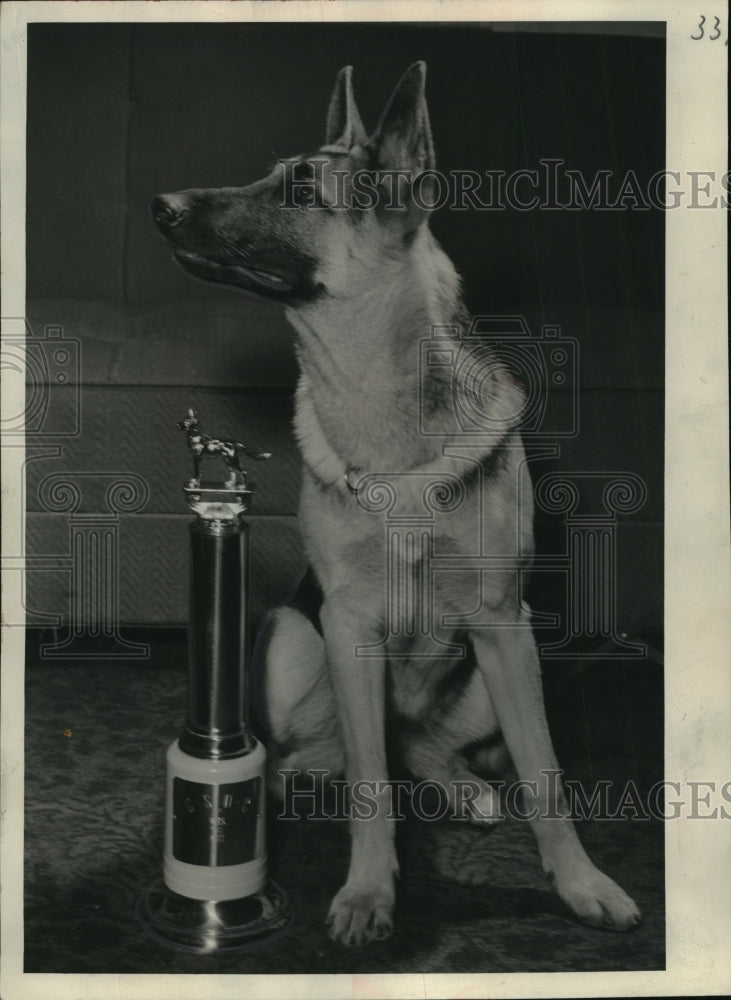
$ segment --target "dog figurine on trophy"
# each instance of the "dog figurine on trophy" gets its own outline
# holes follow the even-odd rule
[[[176,424],[177,429],[186,431],[189,449],[193,458],[194,472],[188,488],[201,487],[200,473],[203,457],[220,455],[229,471],[225,486],[232,488],[240,485],[246,488],[246,471],[242,465],[242,456],[245,455],[257,461],[268,460],[272,453],[253,451],[241,442],[214,437],[203,432],[200,426],[199,414],[191,408],[185,419]]]

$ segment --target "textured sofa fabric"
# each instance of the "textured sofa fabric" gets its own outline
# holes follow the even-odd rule
[[[306,564],[296,522],[300,459],[291,431],[292,389],[296,374],[290,331],[280,312],[259,303],[250,311],[241,309],[239,300],[138,308],[64,300],[32,303],[28,314],[34,331],[51,321],[62,324],[65,338],[78,340],[84,381],[79,395],[81,433],[65,439],[38,439],[37,457],[31,446],[27,464],[27,544],[30,555],[59,556],[69,551],[69,509],[56,510],[47,498],[57,479],[81,487],[77,513],[107,512],[106,495],[111,482],[142,478],[149,491],[143,507],[118,514],[121,622],[130,624],[175,624],[187,620],[187,524],[190,520],[180,488],[191,472],[183,434],[174,427],[190,405],[199,410],[211,431],[235,435],[253,447],[273,451],[270,462],[249,466],[256,491],[248,520],[251,524],[255,615],[288,597]],[[652,312],[601,309],[588,320],[563,308],[563,332],[593,346],[581,352],[580,434],[561,443],[561,455],[532,461],[533,478],[559,470],[569,474],[588,469],[635,473],[649,485],[642,510],[618,522],[618,616],[625,632],[661,620],[662,568],[662,466],[663,387],[653,371],[658,319]],[[28,577],[27,608],[37,624],[50,612],[66,619],[73,604],[73,576],[67,568],[33,570]],[[560,578],[544,572],[535,576],[533,604],[560,612],[566,596]],[[536,533],[544,552],[561,552],[564,545],[563,519],[538,511]],[[601,512],[602,480],[585,482],[581,509]],[[610,368],[614,341],[621,337],[636,348],[619,371]],[[50,440],[62,441],[60,455],[48,449]],[[598,433],[611,420],[613,433]],[[635,383],[644,369],[642,390]]]
[[[28,555],[35,561],[26,581],[29,621],[42,624],[79,615],[69,563],[72,516],[109,514],[108,490],[115,476],[142,485],[143,501],[114,512],[119,553],[119,621],[124,624],[178,624],[187,618],[187,520],[180,484],[190,475],[183,435],[173,427],[190,405],[200,410],[205,427],[275,453],[270,463],[251,467],[257,490],[251,513],[255,613],[287,596],[306,563],[295,520],[299,461],[290,430],[296,369],[291,333],[280,309],[233,292],[195,282],[176,267],[150,222],[147,206],[153,194],[185,188],[249,183],[277,160],[321,141],[329,89],[338,66],[353,62],[361,112],[372,127],[392,85],[409,62],[424,57],[429,65],[428,95],[440,167],[477,170],[533,168],[542,156],[562,157],[571,168],[649,174],[663,166],[663,42],[651,39],[496,34],[480,27],[412,25],[31,25],[29,32],[27,242],[27,313],[35,338],[56,327],[79,348],[78,386],[53,389],[60,411],[79,403],[78,433],[65,437],[52,427],[29,439],[26,494]],[[618,524],[619,616],[627,628],[660,621],[662,577],[663,251],[662,220],[658,213],[452,212],[436,213],[432,226],[462,274],[473,312],[524,313],[536,335],[543,323],[556,323],[580,344],[580,434],[562,443],[559,456],[534,462],[534,472],[632,471],[648,485],[645,506]],[[565,601],[564,584],[545,572],[535,577],[533,603],[559,606]],[[550,551],[564,543],[562,520],[539,515],[538,538]],[[64,478],[75,484],[80,496],[69,509],[52,492]],[[557,413],[571,401],[557,391],[552,400]],[[596,492],[583,498],[590,511],[602,500]]]

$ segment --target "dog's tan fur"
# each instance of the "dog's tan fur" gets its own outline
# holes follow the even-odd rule
[[[443,781],[467,777],[490,757],[488,750],[468,761],[465,748],[502,739],[521,780],[538,782],[538,813],[566,812],[564,800],[540,774],[557,766],[545,719],[538,659],[516,568],[485,572],[467,568],[470,555],[509,556],[528,566],[532,550],[532,495],[516,417],[522,404],[520,389],[497,364],[482,392],[493,432],[465,449],[445,400],[447,392],[470,393],[470,385],[435,382],[429,387],[434,421],[443,421],[443,437],[419,435],[419,345],[434,327],[465,324],[457,273],[429,231],[426,213],[411,201],[399,212],[363,211],[355,223],[348,211],[292,211],[269,222],[281,244],[307,260],[309,293],[281,295],[296,332],[301,375],[297,392],[295,428],[305,467],[299,518],[307,552],[324,596],[320,617],[322,636],[298,610],[282,609],[270,617],[262,645],[266,659],[268,710],[274,746],[282,750],[286,766],[344,769],[347,779],[387,782],[386,719],[391,720],[403,758],[415,777]],[[386,550],[386,514],[369,509],[362,496],[373,473],[394,481],[400,517],[423,517],[425,482],[448,479],[464,492],[457,509],[433,511],[434,552],[464,558],[465,565],[434,574],[431,606],[434,634],[453,646],[440,657],[423,658],[430,636],[391,634],[381,656],[356,656],[356,647],[377,647],[385,632],[384,594],[387,575],[395,570]],[[353,171],[367,164],[417,173],[433,166],[433,148],[424,92],[425,66],[419,62],[402,77],[373,136],[367,136],[354,103],[349,67],[340,72],[329,110],[321,196],[326,207],[334,202],[334,170]],[[351,823],[352,853],[347,878],[330,907],[331,937],[348,944],[361,944],[390,934],[397,863],[388,792],[383,792],[375,818]],[[635,925],[640,913],[626,894],[589,861],[568,818],[532,820],[544,868],[560,896],[586,924],[624,929]],[[264,181],[232,193],[235,210],[216,192],[192,192],[173,197],[187,212],[214,205],[229,247],[237,224],[246,237],[233,242],[247,266],[238,270],[183,225],[169,237],[176,246],[196,250],[195,273],[232,276],[244,287],[259,290],[261,275],[251,271],[252,214],[258,219],[261,192],[281,182],[281,165]],[[400,555],[396,571],[414,580],[428,552],[416,550]],[[266,267],[292,281],[290,259],[267,250]],[[474,628],[443,625],[448,616],[463,615],[480,607]],[[483,782],[476,819],[492,813],[491,787]],[[477,665],[467,671],[453,644],[464,641]]]

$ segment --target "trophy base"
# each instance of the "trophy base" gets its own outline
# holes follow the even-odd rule
[[[286,893],[270,879],[261,891],[250,896],[224,901],[201,901],[182,896],[170,890],[160,881],[143,892],[138,901],[136,911],[137,921],[146,934],[157,942],[180,952],[196,954],[207,954],[239,951],[265,944],[286,931],[292,919],[293,911]]]

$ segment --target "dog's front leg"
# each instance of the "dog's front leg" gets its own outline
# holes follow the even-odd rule
[[[530,613],[526,606],[513,627],[500,626],[471,633],[478,662],[486,682],[509,751],[520,779],[533,794],[525,796],[525,807],[536,836],[544,870],[560,896],[582,921],[591,926],[625,930],[635,926],[640,918],[639,910],[627,894],[612,880],[597,869],[585,853],[570,818],[562,789],[550,772],[558,770],[544,709],[539,662],[530,625]]]
[[[394,842],[393,819],[389,819],[391,800],[387,769],[385,743],[385,662],[380,658],[356,657],[356,645],[371,642],[377,637],[365,631],[363,610],[350,597],[334,596],[326,598],[321,615],[327,655],[337,700],[344,747],[346,776],[352,794],[360,782],[367,783],[368,813],[367,819],[351,815],[351,860],[346,882],[333,899],[328,918],[331,938],[349,945],[360,945],[385,938],[391,933],[394,898],[394,877],[398,868]]]

